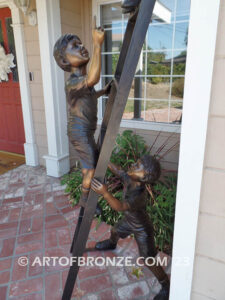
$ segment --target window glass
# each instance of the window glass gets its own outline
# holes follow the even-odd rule
[[[134,113],[136,105],[138,105],[138,110],[141,111],[141,117],[143,120],[144,108],[144,101],[142,100],[138,100],[128,99],[125,109],[123,117],[123,119],[127,120],[131,120],[134,119]]]
[[[115,73],[116,68],[119,57],[119,52],[117,53],[106,53],[102,54],[102,75],[111,75]]]
[[[145,108],[144,121],[157,122],[165,122],[165,123],[169,121],[168,118],[168,113],[169,101],[146,101]]]
[[[123,17],[121,9],[121,4],[119,3],[115,3],[107,5],[102,5],[101,8],[101,26],[103,26],[105,28],[113,28],[122,27],[122,21],[123,23],[122,17]]]
[[[182,101],[172,101],[170,102],[169,117],[169,122],[172,123],[177,124],[181,123],[182,117]]]
[[[129,98],[134,99],[138,99],[140,100],[144,98],[145,96],[145,78],[141,76],[137,75],[136,75],[132,83],[131,89],[129,94]]]
[[[179,75],[185,75],[186,59],[186,50],[182,51],[175,51],[174,50],[172,59],[173,67],[173,74],[174,76]]]
[[[190,10],[190,0],[175,0],[177,1],[176,10],[176,19],[177,21],[182,20],[189,20]]]
[[[173,35],[173,25],[171,24],[164,24],[158,23],[154,23],[149,26],[149,27],[147,35],[147,50],[169,49],[172,49]]]
[[[103,47],[103,51],[106,52],[118,52],[121,50],[122,42],[122,29],[121,27],[119,28],[113,28],[105,29],[105,37]]]
[[[187,45],[188,33],[188,22],[177,22],[175,25],[175,33],[174,48],[177,49],[186,49]]]
[[[146,86],[146,99],[156,99],[169,100],[170,92],[170,77],[166,77],[161,76],[157,77],[148,77],[145,84]]]
[[[172,84],[171,99],[181,100],[183,99],[184,87],[184,77],[173,77]]]
[[[150,76],[155,75],[155,76],[160,75],[170,75],[171,73],[171,62],[172,52],[170,51],[162,51],[158,52],[151,52],[147,53],[147,65],[146,76]]]
[[[136,120],[150,122],[159,122],[172,123],[176,124],[181,122],[186,60],[186,56],[188,39],[188,32],[190,5],[190,0],[160,0],[163,9],[170,13],[170,20],[164,20],[163,15],[158,15],[154,14],[148,29],[145,42],[137,69],[132,85],[123,117],[124,120]],[[121,2],[117,3],[105,4],[100,5],[100,13],[101,25],[105,28],[106,34],[102,56],[102,77],[101,82],[103,87],[112,78],[115,71],[121,49],[128,18],[128,15],[122,15]],[[102,101],[102,114],[104,114],[104,110],[107,97],[104,97]]]

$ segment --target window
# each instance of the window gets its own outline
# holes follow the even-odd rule
[[[164,123],[164,127],[180,125],[182,117],[183,95],[188,35],[190,0],[161,0],[157,2],[159,7],[156,12],[154,11],[153,19],[149,26],[142,52],[136,72],[123,117],[123,125],[141,124],[142,128],[151,128],[152,125]],[[102,52],[102,61],[101,86],[103,86],[112,79],[118,59],[128,19],[128,15],[122,15],[121,2],[116,1],[108,3],[104,0],[101,0],[98,8],[100,25],[105,29],[106,34]],[[101,120],[103,116],[107,97],[102,97],[99,104],[99,119]],[[170,16],[165,19],[165,15]]]

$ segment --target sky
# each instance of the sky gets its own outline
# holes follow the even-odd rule
[[[171,10],[172,16],[171,20],[171,24],[161,24],[157,21],[153,21],[149,28],[148,32],[147,39],[148,46],[154,50],[159,50],[164,48],[169,49],[186,49],[186,42],[185,40],[187,35],[189,14],[190,6],[190,0],[160,0],[160,2],[170,10]],[[122,32],[122,23],[117,21],[118,22],[113,22],[112,26],[113,34],[120,36]],[[176,10],[176,18],[175,31],[174,48],[172,43],[173,39],[173,35],[175,14],[175,8]],[[167,58],[171,57],[171,53],[168,52]],[[126,23],[124,24],[123,33],[125,30]],[[118,6],[113,9],[118,10]]]

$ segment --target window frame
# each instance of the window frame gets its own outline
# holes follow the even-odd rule
[[[181,131],[181,127],[182,123],[180,124],[165,123],[159,122],[142,121],[130,120],[126,120],[122,119],[121,122],[120,126],[124,128],[131,128],[156,131],[169,132],[173,132],[180,133]],[[118,3],[122,2],[119,0],[92,0],[92,15],[97,17],[96,18],[97,26],[100,26],[100,6],[105,4],[105,5],[109,4]],[[98,125],[101,125],[102,121],[102,97],[100,97],[98,103]],[[100,81],[95,87],[97,88],[95,89],[102,89]]]

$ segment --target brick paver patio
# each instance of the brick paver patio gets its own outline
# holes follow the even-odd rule
[[[55,257],[70,257],[69,251],[79,212],[79,207],[70,208],[68,198],[64,193],[64,187],[60,185],[60,180],[47,176],[43,167],[32,168],[24,165],[0,176],[0,300],[10,299],[27,300],[57,300],[61,297],[68,271],[68,266],[60,266],[58,262],[43,266],[37,263],[32,266],[35,258],[44,256]],[[160,287],[153,275],[146,267],[142,268],[143,274],[139,279],[132,273],[132,267],[95,266],[91,267],[80,267],[78,278],[73,294],[74,299],[99,300],[130,299],[152,299]],[[131,237],[120,241],[116,250],[100,252],[96,251],[88,252],[84,256],[104,257],[127,256],[138,257],[136,242]],[[87,247],[93,247],[96,241],[109,237],[110,226],[103,223],[96,229],[97,221],[94,219]],[[19,257],[27,257],[30,263],[26,266],[19,266],[18,261]],[[170,258],[167,259],[169,263],[165,270],[170,273]],[[159,256],[165,256],[161,252]]]

